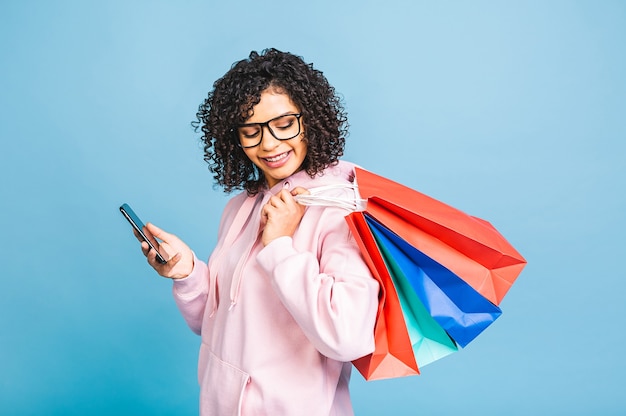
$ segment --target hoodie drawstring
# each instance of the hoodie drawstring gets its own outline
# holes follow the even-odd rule
[[[248,197],[244,202],[238,211],[218,251],[211,259],[209,266],[210,279],[213,285],[215,285],[213,308],[209,316],[213,316],[217,308],[219,300],[218,296],[217,279],[218,262],[223,256],[225,250],[230,250],[233,244],[242,230],[253,228],[254,227],[246,227],[246,223],[251,220],[251,214],[255,212],[255,208],[260,199],[257,197]],[[240,276],[237,276],[237,282],[233,281],[231,288],[231,309],[238,292],[238,287],[240,283]],[[237,269],[241,268],[238,262]],[[233,292],[235,292],[235,297],[233,300]],[[234,291],[233,286],[237,286]]]

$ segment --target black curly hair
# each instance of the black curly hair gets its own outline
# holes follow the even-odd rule
[[[336,164],[343,154],[348,130],[347,116],[340,98],[321,71],[314,69],[312,64],[308,64],[299,56],[272,48],[259,53],[252,51],[248,58],[234,63],[229,71],[213,84],[213,89],[199,107],[193,126],[203,132],[201,139],[204,145],[204,158],[218,185],[222,186],[227,193],[240,189],[246,190],[249,195],[257,194],[266,184],[264,175],[250,160],[239,145],[234,128],[243,123],[251,116],[253,107],[260,102],[261,93],[270,88],[287,94],[300,111],[307,144],[307,153],[302,166],[309,176],[313,177],[329,166]]]

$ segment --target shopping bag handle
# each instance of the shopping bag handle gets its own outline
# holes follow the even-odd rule
[[[295,196],[296,201],[301,205],[312,206],[336,207],[345,209],[352,212],[365,210],[366,200],[362,199],[358,196],[358,187],[353,184],[331,184],[308,189],[309,194],[299,194]],[[337,189],[350,189],[354,190],[354,197],[336,197],[324,195],[325,192]]]

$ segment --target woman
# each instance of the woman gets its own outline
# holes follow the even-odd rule
[[[165,264],[158,263],[155,252],[142,242],[142,249],[150,264],[160,275],[174,279],[173,293],[178,306],[187,323],[202,339],[199,358],[200,406],[203,415],[352,415],[348,387],[352,361],[374,350],[373,331],[377,306],[378,284],[371,276],[343,218],[349,212],[338,207],[305,206],[297,202],[299,195],[309,193],[309,189],[326,189],[324,197],[355,199],[352,188],[353,166],[337,159],[343,154],[347,123],[340,101],[322,73],[295,55],[271,49],[238,62],[216,84],[199,108],[197,125],[203,132],[205,157],[217,183],[228,192],[244,189],[228,202],[221,220],[217,245],[207,264],[197,258],[188,246],[175,236],[148,223],[147,229],[161,241],[161,248],[174,256]]]

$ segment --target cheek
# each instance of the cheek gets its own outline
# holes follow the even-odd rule
[[[308,151],[308,144],[304,138],[300,143],[298,147],[298,150],[302,158],[303,158],[307,155]]]

